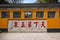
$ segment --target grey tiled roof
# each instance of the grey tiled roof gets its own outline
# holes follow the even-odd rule
[[[60,8],[60,3],[56,4],[46,4],[34,3],[24,3],[26,4],[23,3],[21,4],[0,4],[0,8],[7,7],[8,8],[17,7],[21,8],[28,7],[55,7]]]

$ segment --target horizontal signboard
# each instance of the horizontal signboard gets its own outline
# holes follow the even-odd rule
[[[43,32],[47,31],[47,21],[45,20],[9,20],[8,23],[8,31],[11,32]]]

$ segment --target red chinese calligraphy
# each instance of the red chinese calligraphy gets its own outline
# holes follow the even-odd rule
[[[23,23],[22,21],[21,27],[25,27],[24,21]]]
[[[38,23],[39,22],[34,22],[34,25],[35,23],[37,28]]]
[[[45,27],[44,23],[46,22],[42,22],[41,27],[41,28],[44,27],[45,29]]]
[[[29,29],[32,25],[30,24],[33,22],[28,22],[28,27]]]
[[[18,27],[18,22],[14,22],[14,26],[15,28]]]

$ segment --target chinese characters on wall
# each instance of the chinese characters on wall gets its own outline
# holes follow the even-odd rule
[[[8,26],[8,31],[43,31],[41,30],[46,31],[47,31],[47,21],[45,20],[10,20]]]

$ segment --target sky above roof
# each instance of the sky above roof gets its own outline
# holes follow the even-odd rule
[[[24,0],[23,3],[32,3],[36,2],[36,0]]]
[[[23,3],[33,3],[37,1],[38,0],[23,0]],[[5,0],[7,1],[11,3],[12,3],[12,0]]]

